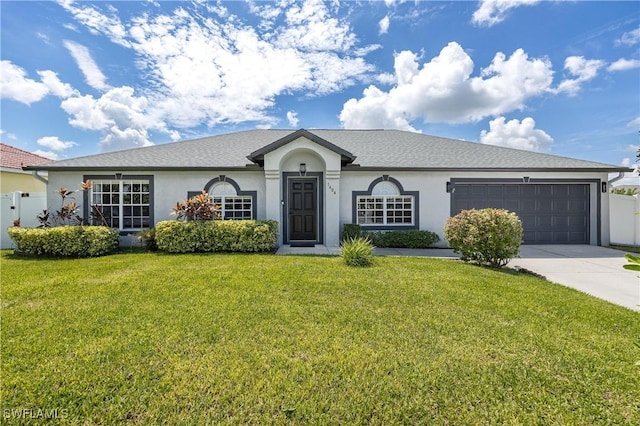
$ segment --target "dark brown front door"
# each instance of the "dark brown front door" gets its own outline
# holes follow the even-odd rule
[[[290,179],[288,189],[288,199],[289,215],[288,219],[289,225],[289,241],[317,241],[317,221],[318,217],[317,204],[317,181],[314,179]]]

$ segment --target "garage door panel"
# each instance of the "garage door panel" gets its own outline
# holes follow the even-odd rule
[[[566,214],[570,212],[571,211],[570,206],[570,204],[568,200],[553,200],[552,202],[553,204],[552,211],[558,213],[556,212],[561,212]]]
[[[520,190],[518,185],[504,185],[503,188],[503,195],[505,198],[512,197],[519,197],[520,193]]]
[[[573,212],[584,212],[588,211],[588,206],[586,202],[584,200],[570,199],[567,204],[568,204],[568,209]]]
[[[553,210],[553,205],[552,200],[548,199],[539,199],[537,200],[536,201],[536,206],[535,211],[538,213],[547,214],[552,212]]]
[[[515,212],[521,219],[524,230],[524,244],[589,244],[589,184],[495,184],[488,184],[456,184],[455,190],[452,194],[452,216],[464,209],[493,207],[502,208]]]
[[[553,226],[553,221],[551,216],[543,216],[539,215],[541,216],[534,216],[534,223],[536,227],[540,227],[549,228]],[[523,225],[524,227],[524,222]]]
[[[537,196],[546,197],[548,198],[552,196],[554,192],[554,190],[551,186],[545,185],[535,185],[536,190],[536,194]]]
[[[515,211],[520,210],[520,204],[519,200],[509,199],[505,199],[502,204],[504,209],[506,209],[510,211]]]
[[[519,201],[519,208],[512,210],[514,211],[518,211],[531,212],[535,211],[536,206],[536,202],[535,199],[524,199]]]

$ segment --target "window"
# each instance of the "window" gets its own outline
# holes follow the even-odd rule
[[[232,220],[253,219],[253,197],[249,195],[238,195],[238,190],[230,183],[225,181],[221,181],[216,183],[211,187],[210,191],[214,204],[219,206],[220,210],[221,218],[227,220]]]
[[[150,184],[149,179],[124,179],[120,180],[102,179],[94,179],[89,197],[91,208],[87,216],[91,224],[98,225],[104,225],[122,230],[138,230],[151,227]]]
[[[355,215],[354,222],[366,226],[377,229],[394,228],[396,227],[413,228],[417,227],[417,200],[417,192],[404,192],[401,185],[395,179],[385,176],[374,181],[367,192],[354,192],[355,203],[354,207],[355,211]]]

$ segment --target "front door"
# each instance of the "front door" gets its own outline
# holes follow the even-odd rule
[[[288,202],[289,214],[288,218],[289,238],[289,242],[302,241],[313,242],[317,241],[318,223],[318,191],[316,179],[295,179],[289,179],[288,190]]]

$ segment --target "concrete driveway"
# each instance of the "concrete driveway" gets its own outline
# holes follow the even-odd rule
[[[623,269],[623,265],[627,263],[624,257],[624,252],[604,247],[585,245],[522,245],[520,257],[512,260],[507,267],[520,267],[544,276],[547,280],[567,286],[636,311],[640,311],[640,282],[639,273]]]

